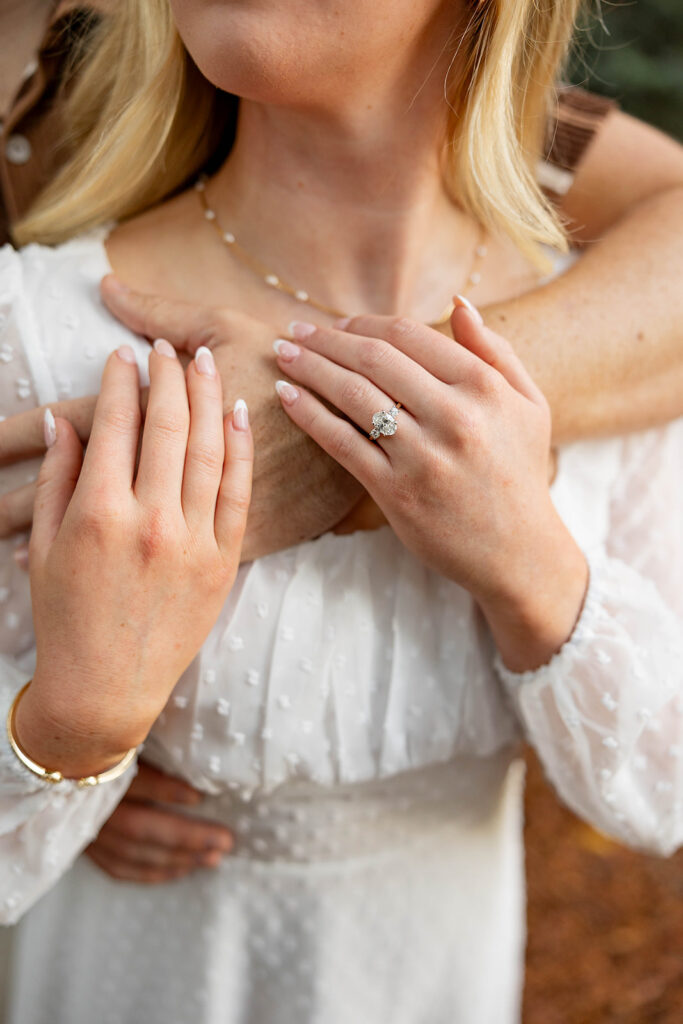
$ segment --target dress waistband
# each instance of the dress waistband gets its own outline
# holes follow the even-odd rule
[[[236,840],[231,856],[264,861],[310,862],[361,857],[397,848],[410,849],[434,838],[441,830],[484,821],[497,811],[503,786],[514,752],[507,748],[487,758],[461,757],[447,763],[402,773],[382,780],[328,787],[317,786],[308,782],[288,783],[271,794],[255,797],[248,801],[229,791],[218,796],[206,795],[201,805],[189,812],[198,817],[218,822],[231,830]]]

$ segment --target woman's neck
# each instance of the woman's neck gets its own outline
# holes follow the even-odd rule
[[[450,297],[449,291],[465,278],[478,232],[473,222],[448,199],[441,172],[441,147],[446,117],[442,69],[410,92],[392,89],[390,102],[373,93],[373,100],[347,104],[346,111],[292,110],[242,101],[237,137],[231,156],[209,186],[209,199],[223,225],[235,234],[240,244],[289,284],[306,291],[320,302],[350,312],[405,313],[426,319],[436,319]],[[434,268],[449,267],[447,276]]]

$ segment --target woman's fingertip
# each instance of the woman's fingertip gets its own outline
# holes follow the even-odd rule
[[[177,357],[176,352],[172,345],[166,339],[158,338],[154,341],[153,346],[154,350],[159,354],[167,358],[176,359]]]
[[[131,365],[136,363],[136,359],[135,354],[131,346],[125,344],[118,347],[116,351],[117,356],[124,362]]]
[[[50,408],[46,408],[44,415],[43,424],[44,437],[46,448],[50,448],[55,444],[57,437],[56,424],[54,416]]]
[[[206,346],[200,346],[195,353],[194,360],[197,371],[204,376],[212,377],[216,377],[216,365],[212,351]]]
[[[481,314],[471,301],[464,296],[455,294],[453,297],[453,303],[456,308],[463,307],[469,311],[480,325],[485,324]]]
[[[299,391],[289,383],[279,379],[275,384],[275,388],[282,402],[287,405],[291,405],[296,401],[299,396]]]
[[[238,399],[235,403],[233,410],[233,424],[235,429],[244,432],[248,431],[249,427],[249,423],[248,408],[246,402],[242,399]]]
[[[298,346],[287,340],[278,338],[273,341],[273,349],[278,357],[285,361],[292,361],[299,355],[301,350]]]

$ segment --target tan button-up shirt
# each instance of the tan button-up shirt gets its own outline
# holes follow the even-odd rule
[[[37,194],[59,167],[59,153],[63,130],[59,112],[59,92],[70,53],[70,38],[82,31],[93,14],[104,13],[113,0],[57,0],[50,15],[43,41],[34,62],[27,68],[22,81],[18,82],[14,97],[2,119],[0,137],[0,245],[9,240],[9,226],[25,212]]]

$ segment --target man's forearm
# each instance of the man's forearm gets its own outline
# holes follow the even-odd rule
[[[683,270],[683,185],[645,199],[584,252],[582,256],[565,274],[517,299],[482,309],[487,325],[509,339],[548,398],[553,414],[554,438],[559,443],[592,436],[615,434],[644,428],[683,415],[683,289],[680,284]]]

